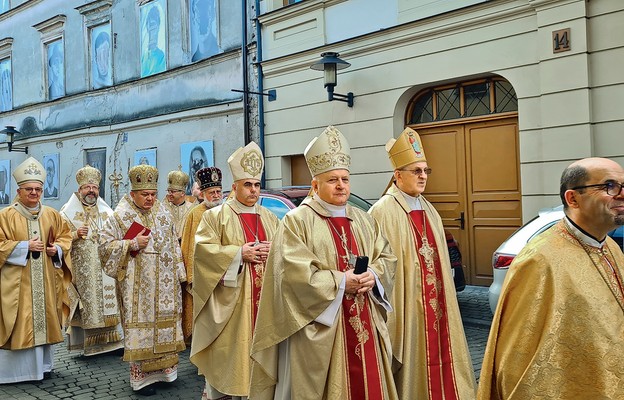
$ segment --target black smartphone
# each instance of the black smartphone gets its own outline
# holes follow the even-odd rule
[[[368,265],[369,258],[366,256],[357,256],[356,259],[354,271],[355,274],[360,274],[366,272]]]

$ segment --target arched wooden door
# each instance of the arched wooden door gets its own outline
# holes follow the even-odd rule
[[[424,196],[432,202],[442,217],[444,225],[458,240],[464,263],[467,267],[467,282],[474,285],[490,285],[492,277],[491,253],[522,224],[522,214],[518,141],[518,121],[515,117],[497,118],[467,123],[452,123],[424,128],[415,127],[421,137],[428,164],[433,169]]]

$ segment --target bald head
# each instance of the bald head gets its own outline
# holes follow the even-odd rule
[[[560,197],[565,210],[569,207],[565,198],[565,192],[575,187],[583,186],[587,185],[592,175],[602,175],[608,171],[623,171],[623,168],[616,162],[607,158],[593,157],[579,160],[572,163],[563,171],[560,182]]]

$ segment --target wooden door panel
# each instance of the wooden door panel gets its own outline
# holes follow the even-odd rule
[[[467,283],[479,285],[490,285],[492,276],[491,260],[493,251],[521,225],[522,206],[521,199],[518,148],[517,117],[504,119],[423,129],[417,129],[421,137],[428,163],[434,171],[428,180],[425,196],[434,206],[442,218],[445,228],[452,233],[458,242],[464,263],[467,267]],[[460,228],[459,217],[464,214],[464,229]]]
[[[491,282],[492,276],[491,260],[493,251],[516,229],[521,225],[522,215],[518,151],[517,118],[480,122],[466,125],[467,169],[467,200],[469,207],[467,224],[470,232],[471,278],[473,284],[487,285]]]

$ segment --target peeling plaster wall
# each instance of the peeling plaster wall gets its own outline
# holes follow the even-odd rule
[[[159,199],[165,195],[167,173],[181,165],[180,145],[190,142],[213,140],[215,165],[222,169],[225,189],[232,185],[226,158],[244,144],[242,95],[230,90],[242,87],[241,24],[240,2],[221,1],[219,32],[224,53],[192,64],[188,40],[188,1],[169,0],[167,7],[168,34],[167,71],[140,79],[139,8],[135,0],[114,0],[110,2],[111,29],[116,41],[113,51],[114,87],[89,91],[88,40],[83,18],[77,8],[87,5],[90,1],[65,0],[61,2],[31,0],[13,4],[13,10],[0,15],[0,39],[13,38],[10,54],[13,68],[13,110],[0,114],[0,128],[13,124],[22,134],[15,145],[29,147],[29,153],[8,152],[6,146],[0,144],[0,159],[10,159],[12,170],[29,155],[41,161],[46,154],[60,153],[59,178],[60,198],[44,200],[45,204],[59,209],[76,189],[75,172],[85,164],[87,149],[106,149],[105,201],[114,203],[118,200],[111,176],[115,172],[123,177],[118,192],[120,197],[128,191],[127,171],[133,164],[135,150],[157,147],[157,166],[160,172]],[[63,30],[65,57],[66,96],[53,101],[46,101],[44,54],[41,34],[34,26],[59,14],[66,15]],[[11,193],[15,193],[16,183],[11,179]]]

